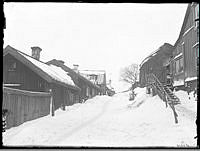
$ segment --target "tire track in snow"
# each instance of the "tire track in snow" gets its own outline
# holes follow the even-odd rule
[[[110,104],[111,100],[107,100],[104,104],[101,111],[99,113],[89,120],[85,122],[74,128],[68,132],[60,136],[58,139],[54,140],[53,141],[55,145],[60,143],[61,141],[66,139],[71,136],[75,133],[76,133],[81,130],[88,126],[92,123],[93,123],[98,120],[102,115],[103,117],[103,113],[104,115],[107,109],[109,104]]]

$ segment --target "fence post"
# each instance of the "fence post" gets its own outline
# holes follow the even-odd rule
[[[49,89],[50,95],[51,95],[50,104],[50,111],[52,116],[56,115],[55,114],[54,111],[54,102],[52,89]]]
[[[167,103],[168,99],[166,95],[165,97],[166,109],[168,107]]]
[[[178,123],[178,119],[177,118],[178,114],[176,113],[175,108],[172,102],[171,107],[172,109],[174,114],[175,122],[176,123]]]

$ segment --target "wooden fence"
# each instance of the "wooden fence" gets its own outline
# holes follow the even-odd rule
[[[4,109],[8,109],[8,113],[6,121],[7,123],[7,129],[13,127],[17,126],[27,121],[28,121],[50,114],[50,105],[51,95],[50,93],[38,92],[27,91],[15,89],[11,88],[3,87],[3,99],[2,108]]]

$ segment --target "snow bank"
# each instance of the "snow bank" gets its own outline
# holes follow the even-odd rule
[[[3,133],[3,145],[29,145],[60,146],[92,146],[115,147],[156,147],[160,146],[165,147],[196,147],[196,141],[193,136],[196,136],[196,127],[195,122],[191,121],[190,116],[185,116],[182,114],[188,114],[188,110],[178,110],[178,117],[179,123],[175,125],[173,113],[170,107],[166,108],[165,103],[157,96],[152,97],[152,96],[145,93],[147,89],[143,88],[136,88],[135,92],[137,95],[134,101],[129,101],[129,92],[116,94],[112,97],[106,96],[97,96],[88,100],[82,104],[77,104],[67,107],[66,111],[58,110],[54,113],[57,115],[53,117],[49,116],[27,122],[18,127],[12,128]],[[178,97],[179,96],[185,97],[185,93],[181,92],[176,92]],[[191,106],[185,104],[185,107],[192,110]]]
[[[178,91],[177,92],[176,90],[175,95],[180,99],[181,103],[179,106],[183,106],[189,110],[194,111],[192,112],[197,112],[197,103],[196,98],[197,100],[197,95],[196,93],[194,97],[193,93],[194,95],[194,91],[190,92],[189,95],[188,95],[186,91],[180,90]]]

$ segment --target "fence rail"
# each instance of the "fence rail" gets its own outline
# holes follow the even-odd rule
[[[8,109],[8,114],[6,119],[7,127],[8,128],[14,127],[19,125],[27,121],[28,121],[50,114],[50,105],[51,95],[50,93],[38,92],[27,91],[15,89],[11,88],[3,87],[3,99],[2,108],[4,109]]]

